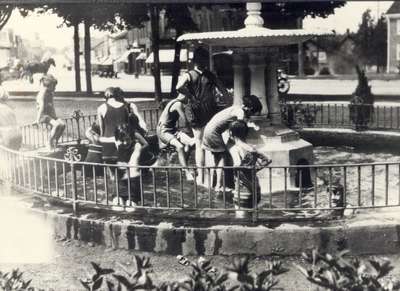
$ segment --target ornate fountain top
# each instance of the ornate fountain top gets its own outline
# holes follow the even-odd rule
[[[250,2],[246,4],[247,13],[247,17],[244,22],[246,28],[258,28],[263,27],[264,23],[264,21],[262,17],[261,16],[261,7],[262,7],[261,3],[257,2]]]

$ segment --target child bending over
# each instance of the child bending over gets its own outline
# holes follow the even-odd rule
[[[246,143],[246,139],[248,134],[248,125],[243,121],[239,120],[231,123],[229,129],[230,137],[233,144],[229,149],[233,162],[233,166],[240,167],[250,167],[247,169],[243,168],[238,171],[235,171],[235,183],[234,200],[236,204],[246,208],[253,208],[253,197],[255,194],[256,202],[257,204],[260,200],[260,187],[259,180],[256,175],[253,181],[253,176],[256,172],[253,173],[253,167],[257,172],[271,163],[271,160],[264,155],[260,153],[252,146]],[[240,192],[240,202],[239,199],[239,190]]]
[[[115,130],[115,143],[117,148],[118,158],[118,165],[123,166],[129,166],[129,176],[127,171],[120,180],[128,180],[128,176],[131,180],[126,182],[131,183],[131,188],[133,192],[133,198],[137,201],[140,196],[140,169],[137,167],[140,166],[139,161],[140,156],[144,148],[148,146],[147,142],[141,134],[127,124],[122,124],[117,126]],[[125,196],[120,197],[125,201],[129,198]]]
[[[229,107],[221,111],[214,116],[205,127],[203,139],[203,148],[212,153],[213,159],[210,166],[215,167],[223,167],[225,164],[225,155],[227,151],[226,145],[223,139],[222,135],[229,127],[231,123],[237,120],[243,120],[248,121],[249,117],[260,113],[262,109],[262,105],[257,96],[253,95],[243,96],[243,103],[241,106],[235,105]],[[216,171],[216,180],[215,191],[221,191],[222,177],[222,169],[218,168]],[[257,130],[259,129],[254,123],[249,122],[247,123]]]

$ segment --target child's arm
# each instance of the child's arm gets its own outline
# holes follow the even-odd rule
[[[190,80],[190,78],[189,73],[185,73],[180,79],[179,77],[178,83],[176,87],[176,91],[186,96],[190,95],[191,94],[187,86],[187,84]]]
[[[180,117],[183,121],[184,124],[182,125],[186,128],[190,128],[190,126],[186,116],[183,109],[183,104],[180,102],[176,102],[173,106],[174,108],[178,113]]]
[[[137,117],[139,122],[139,126],[146,132],[148,131],[147,126],[137,107],[134,103],[130,103],[130,107],[132,111]]]
[[[104,107],[106,107],[102,105],[98,108],[97,113],[97,121],[99,125],[100,129],[100,136],[103,136],[104,134],[105,127],[103,119],[104,111]]]
[[[41,117],[44,113],[44,93],[43,91],[39,91],[37,95],[36,101],[38,106],[38,109],[36,119],[36,123],[38,124],[40,123],[40,119]]]
[[[136,139],[142,147],[142,149],[148,146],[148,142],[145,139],[140,133],[136,132],[135,131],[135,135],[134,133]]]

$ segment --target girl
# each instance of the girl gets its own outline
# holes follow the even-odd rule
[[[260,113],[262,109],[262,105],[257,96],[253,95],[243,96],[243,106],[234,105],[223,110],[216,114],[205,127],[203,139],[203,148],[211,153],[213,157],[210,162],[211,162],[210,167],[223,167],[225,164],[225,156],[227,149],[224,141],[222,135],[229,127],[232,122],[238,120],[243,120],[247,121],[249,117]],[[222,169],[218,168],[216,171],[217,176],[216,179],[215,191],[221,191],[222,177]],[[253,122],[248,122],[248,124],[258,130],[258,128]],[[212,173],[211,177],[213,177]]]

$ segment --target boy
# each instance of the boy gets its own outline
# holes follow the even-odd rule
[[[221,81],[208,69],[210,59],[209,52],[200,46],[194,51],[193,56],[194,69],[187,72],[179,81],[176,87],[178,92],[187,96],[189,103],[185,108],[185,113],[193,132],[195,144],[196,144],[195,153],[196,166],[200,168],[204,166],[204,150],[201,143],[203,138],[204,128],[210,120],[218,111],[216,92],[217,89],[227,101],[230,97],[229,94]],[[204,183],[204,178],[203,171],[200,170],[198,180],[200,185]]]
[[[55,88],[57,84],[57,81],[52,75],[48,74],[43,76],[40,80],[40,89],[38,93],[36,98],[37,108],[38,109],[36,123],[43,123],[51,125],[51,129],[48,147],[49,150],[54,150],[56,147],[59,139],[63,133],[65,128],[65,123],[61,119],[57,118],[55,111],[54,104],[54,94]]]
[[[159,139],[160,148],[164,148],[169,145],[173,146],[177,152],[180,165],[183,167],[188,181],[192,181],[194,179],[191,173],[187,168],[187,153],[189,152],[189,148],[195,144],[194,139],[190,137],[182,131],[178,130],[178,123],[180,117],[184,122],[186,128],[188,124],[186,117],[184,113],[184,104],[187,104],[188,99],[185,95],[179,94],[178,97],[172,100],[166,105],[161,114],[159,120],[157,127],[157,135]]]

